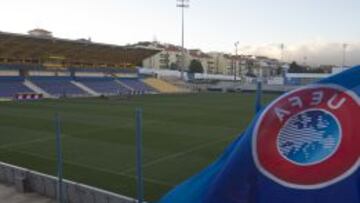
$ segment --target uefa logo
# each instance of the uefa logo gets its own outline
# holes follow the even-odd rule
[[[295,164],[302,165],[310,165],[322,162],[328,158],[334,153],[336,152],[341,140],[341,127],[335,116],[326,111],[318,109],[311,109],[299,113],[288,119],[288,120],[280,131],[278,137],[277,146],[282,156]]]
[[[360,115],[360,104],[358,96],[351,92],[337,86],[319,85],[315,85],[290,92],[282,96],[273,102],[264,110],[254,128],[252,148],[253,156],[256,166],[264,175],[283,186],[300,189],[318,189],[328,186],[344,179],[356,171],[360,164],[360,149],[357,145],[360,141],[360,129],[357,125],[358,121],[353,119],[352,115]]]

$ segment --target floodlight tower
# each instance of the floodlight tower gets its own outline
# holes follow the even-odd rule
[[[184,29],[185,25],[184,18],[184,12],[185,8],[189,8],[189,0],[177,0],[177,7],[181,8],[182,18],[182,58],[181,75],[181,79],[184,79],[185,60],[185,55],[184,38]]]
[[[234,69],[234,81],[236,81],[237,68],[238,62],[238,49],[239,41],[238,41],[234,43],[235,49],[235,58],[234,62],[235,60]]]
[[[346,64],[346,50],[348,46],[348,44],[344,43],[343,46],[343,51],[342,64],[342,68],[344,68]]]
[[[307,66],[307,61],[308,57],[306,56],[303,57],[304,61],[304,66]]]
[[[282,44],[280,44],[281,54],[280,59],[282,63],[284,60],[284,50],[285,46],[282,42]]]
[[[281,69],[283,76],[285,73],[285,69],[284,71],[283,65],[285,64],[284,61],[284,52],[285,46],[282,42],[280,45],[280,71]]]

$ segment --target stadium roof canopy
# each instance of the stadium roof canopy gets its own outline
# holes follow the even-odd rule
[[[2,62],[11,61],[22,61],[30,63],[40,64],[50,58],[59,58],[68,66],[83,64],[87,64],[91,66],[115,66],[120,67],[126,65],[136,65],[141,64],[142,60],[152,55],[156,54],[159,50],[114,45],[97,43],[82,39],[78,40],[72,40],[50,37],[41,37],[29,35],[0,32],[0,58]]]

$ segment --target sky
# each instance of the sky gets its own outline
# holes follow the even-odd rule
[[[342,65],[343,43],[348,44],[346,55],[346,65],[360,64],[360,27],[357,22],[360,18],[360,0],[354,0],[195,0],[189,0],[190,8],[185,10],[185,47],[190,48],[197,48],[207,51],[221,51],[231,53],[235,52],[234,42],[239,41],[239,54],[248,54],[265,55],[270,57],[281,58],[280,44],[285,44],[284,59],[288,61],[296,60],[300,63],[317,65],[322,64],[329,64]],[[159,41],[181,45],[181,16],[180,9],[176,7],[176,0],[30,0],[1,0],[0,25],[0,31],[18,33],[25,33],[32,28],[43,28],[53,32],[54,37],[74,39],[91,37],[92,41],[122,45],[144,41],[151,41],[155,39]]]

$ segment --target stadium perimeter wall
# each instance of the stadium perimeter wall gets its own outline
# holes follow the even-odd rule
[[[33,171],[23,168],[0,162],[0,182],[16,186],[17,190],[20,192],[34,192],[47,197],[54,199],[56,199],[57,178],[53,176],[48,175]],[[133,203],[137,202],[136,200],[128,197],[82,184],[74,182],[68,180],[64,180],[63,184],[65,201],[68,203]]]
[[[181,72],[176,70],[168,70],[160,69],[144,68],[140,68],[139,66],[139,73],[147,75],[152,75],[156,74],[157,76],[164,77],[172,77],[180,79],[181,77]],[[195,74],[194,75],[194,79],[205,80],[205,79],[210,80],[225,80],[232,81],[234,80],[234,76],[228,75],[213,74],[201,73],[197,73]],[[187,74],[184,74],[184,78],[187,80],[189,79]],[[238,76],[237,80],[240,81],[240,79]]]
[[[19,76],[19,71],[4,70],[0,70],[0,76]]]

